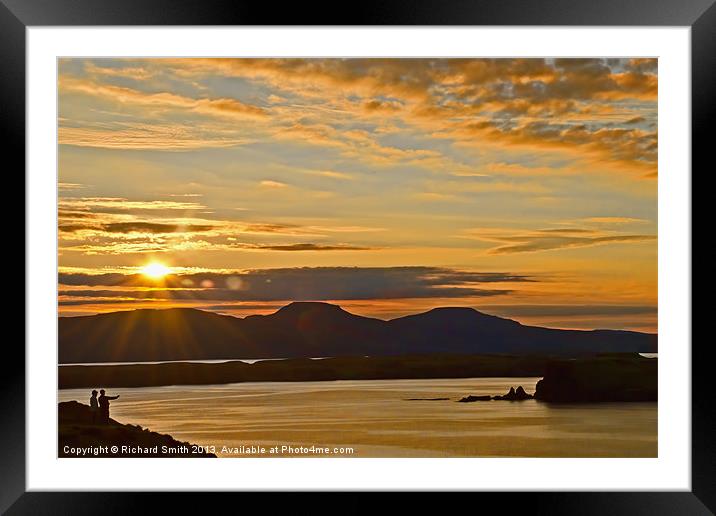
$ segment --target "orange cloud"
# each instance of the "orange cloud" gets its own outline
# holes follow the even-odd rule
[[[200,113],[212,115],[250,117],[249,118],[265,117],[267,113],[265,109],[228,98],[208,99],[209,98],[196,99],[168,92],[148,93],[134,89],[106,84],[102,84],[85,79],[61,75],[59,79],[59,86],[60,92],[78,92],[90,95],[106,98],[110,100],[132,105],[188,109]]]
[[[284,138],[307,144],[342,149],[344,157],[380,166],[404,162],[432,168],[438,159],[447,166],[446,156],[435,156],[435,149],[398,149],[379,143],[375,137],[394,126],[395,116],[410,129],[427,130],[430,138],[480,144],[485,140],[501,145],[519,145],[532,150],[560,151],[576,157],[638,171],[641,176],[656,177],[657,134],[644,127],[655,124],[657,85],[657,60],[651,59],[318,59],[191,58],[135,60],[125,68],[129,77],[141,81],[161,71],[180,80],[200,81],[208,76],[237,77],[269,86],[275,90],[265,100],[270,109],[227,98],[192,98],[167,92],[151,93],[99,82],[104,77],[120,77],[122,68],[100,67],[89,63],[84,67],[96,81],[65,75],[60,76],[60,91],[100,96],[124,103],[168,109],[185,109],[200,114],[221,117],[251,117],[264,120],[268,132],[260,137]],[[60,127],[61,142],[78,145],[123,148],[143,148],[174,149],[239,145],[247,140],[227,129],[201,134],[188,127],[174,139],[163,129]],[[344,126],[349,120],[375,120],[380,125],[370,132]],[[640,102],[643,108],[626,107],[625,101]],[[315,121],[314,111],[321,114],[321,123]]]
[[[503,244],[488,250],[487,254],[499,255],[549,251],[572,248],[587,247],[618,243],[635,243],[648,241],[657,239],[656,235],[642,234],[606,234],[590,228],[561,228],[534,230],[522,230],[491,228],[470,229],[467,233],[467,237],[485,241]]]

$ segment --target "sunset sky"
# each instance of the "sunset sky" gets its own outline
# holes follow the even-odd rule
[[[657,332],[657,60],[645,59],[172,59],[64,59],[59,61],[59,315],[79,315],[136,308],[195,307],[239,316],[270,312],[292,300],[332,301],[355,313],[387,319],[440,306],[468,306],[530,324],[569,328],[621,328]]]

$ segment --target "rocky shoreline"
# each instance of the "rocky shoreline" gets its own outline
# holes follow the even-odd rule
[[[172,436],[151,431],[138,425],[122,424],[111,418],[107,424],[93,424],[89,406],[75,401],[58,403],[58,458],[101,458],[156,457],[207,458],[217,456],[208,452],[199,445],[175,440]]]

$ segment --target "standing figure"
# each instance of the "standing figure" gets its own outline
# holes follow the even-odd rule
[[[90,400],[90,410],[91,422],[93,425],[97,422],[99,414],[99,406],[97,396],[97,390],[92,390]]]
[[[101,416],[101,420],[103,424],[109,424],[109,409],[110,405],[109,401],[118,399],[120,395],[114,396],[106,396],[104,388],[100,390],[100,395],[98,399],[100,410]]]

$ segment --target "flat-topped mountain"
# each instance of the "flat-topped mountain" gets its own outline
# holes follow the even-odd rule
[[[294,302],[269,315],[256,315],[240,318],[194,309],[144,309],[77,317],[59,317],[59,362],[64,363],[189,360],[236,358],[282,358],[446,353],[469,354],[505,353],[520,354],[572,354],[618,352],[657,352],[657,335],[636,332],[611,330],[563,330],[526,326],[515,321],[486,314],[470,308],[437,308],[427,312],[386,321],[354,315],[336,305],[316,302]]]

